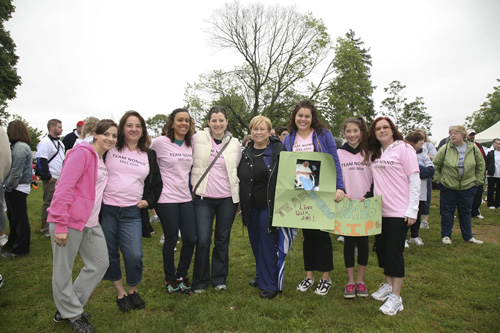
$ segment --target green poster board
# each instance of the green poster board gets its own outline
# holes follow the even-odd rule
[[[336,170],[333,158],[330,154],[314,152],[281,152],[276,188],[273,221],[273,226],[323,230],[339,234],[356,236],[373,235],[381,233],[381,197],[370,198],[363,201],[355,200],[351,201],[346,198],[339,203],[335,203],[336,185]]]

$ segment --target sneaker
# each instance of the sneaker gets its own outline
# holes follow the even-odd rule
[[[160,238],[160,242],[162,245],[165,241],[165,237],[163,234]]]
[[[428,222],[424,221],[422,221],[420,227],[420,229],[430,229],[429,224]]]
[[[420,246],[424,245],[424,244],[420,237],[416,237],[414,238],[410,238],[409,243],[414,244]]]
[[[192,294],[191,287],[189,284],[189,280],[186,276],[185,278],[181,278],[177,279],[177,284],[181,291],[186,294]]]
[[[442,243],[448,245],[452,244],[452,243],[451,239],[447,236],[442,238]]]
[[[215,286],[215,290],[222,291],[226,291],[227,289],[226,285],[224,284],[219,285]]]
[[[352,283],[350,283],[345,286],[344,294],[344,298],[348,299],[353,298],[355,298],[356,294],[355,290],[356,288],[356,284]]]
[[[489,206],[488,208],[492,210],[497,209],[493,206]]]
[[[167,281],[166,286],[166,288],[169,294],[181,294],[182,292],[182,291],[179,287],[176,280],[172,280],[174,281]]]
[[[402,298],[397,296],[393,294],[390,294],[390,295],[386,301],[378,310],[385,314],[392,316],[397,314],[397,312],[405,310],[404,309],[402,301]]]
[[[149,221],[151,222],[149,223],[152,223],[160,221],[159,217],[156,215],[152,215]]]
[[[484,219],[484,216],[483,216],[480,214],[476,216],[472,216],[472,218]]]
[[[307,277],[305,279],[301,281],[301,283],[297,286],[297,290],[302,291],[300,292],[305,292],[314,284],[314,280],[312,280]]]
[[[5,233],[4,235],[1,235],[0,238],[0,246],[4,246],[8,241],[8,237]],[[494,207],[493,208],[494,210]]]
[[[475,244],[483,244],[483,241],[478,240],[473,237],[466,242],[469,242]]]
[[[405,248],[409,248],[409,245],[407,240],[405,240],[405,245],[404,246]]]
[[[194,292],[196,294],[200,294],[206,291],[204,290],[206,289],[195,289]]]
[[[0,273],[0,288],[3,286],[4,282],[2,275]]]
[[[338,242],[342,242],[343,244],[344,240],[344,237],[340,235],[341,236],[338,236],[337,240]]]
[[[95,331],[92,325],[90,324],[85,316],[81,316],[76,320],[72,321],[68,321],[68,323],[73,329],[75,331],[79,333],[92,333]]]
[[[122,298],[117,298],[116,302],[118,306],[120,311],[125,313],[130,311],[133,309],[133,305],[130,302],[127,295]]]
[[[1,254],[1,257],[4,258],[13,258],[25,256],[27,255],[27,253],[25,254],[17,254],[9,252],[5,252]]]
[[[134,310],[135,309],[141,309],[145,308],[145,301],[140,297],[138,292],[133,293],[128,295],[128,300],[131,304]]]
[[[68,321],[68,319],[62,318],[62,317],[59,311],[56,311],[56,312],[53,319],[54,322],[58,323],[66,321]],[[87,319],[88,319],[92,316],[88,313],[85,313],[85,312],[81,315]]]
[[[371,294],[372,298],[373,298],[380,301],[384,301],[390,296],[392,292],[392,288],[389,284],[385,283],[380,283],[381,286],[376,292]]]
[[[362,282],[358,282],[360,283],[356,283],[356,289],[355,287],[356,295],[356,296],[361,297],[368,297],[369,294],[367,290],[366,285]]]
[[[329,281],[322,279],[320,279],[320,281],[315,291],[315,294],[323,296],[328,294],[329,290],[331,289],[332,283],[331,278]]]

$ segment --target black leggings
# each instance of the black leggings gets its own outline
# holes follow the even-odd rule
[[[358,265],[366,266],[368,262],[369,253],[368,236],[356,237],[348,236],[344,236],[344,260],[346,268],[350,268],[354,267],[355,258],[354,253],[356,245],[358,249],[358,259],[357,261]]]
[[[310,229],[303,229],[303,234],[304,238],[303,245],[303,252],[305,271],[313,271],[328,272],[333,270],[333,250],[330,235],[329,233],[318,230]]]

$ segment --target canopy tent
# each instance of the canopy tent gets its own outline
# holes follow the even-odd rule
[[[500,138],[500,121],[497,122],[497,123],[485,130],[480,133],[476,133],[475,138],[476,142],[483,144],[488,143],[492,143],[493,139],[498,138]]]

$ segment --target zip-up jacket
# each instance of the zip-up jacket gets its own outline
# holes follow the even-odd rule
[[[150,149],[147,154],[150,170],[145,180],[144,184],[144,188],[143,195],[142,199],[148,202],[148,207],[141,209],[142,229],[142,236],[146,238],[151,238],[151,233],[152,229],[149,220],[149,216],[148,209],[154,209],[158,201],[162,191],[163,185],[161,176],[157,162],[156,155],[155,151]]]
[[[490,176],[494,176],[495,172],[495,150],[490,150],[492,151],[489,151],[486,157],[486,167],[487,175]]]
[[[29,145],[23,142],[17,141],[11,148],[11,158],[12,162],[9,174],[7,176],[4,181],[4,187],[7,192],[10,192],[16,188],[20,184],[31,184],[32,180],[32,153]]]
[[[458,168],[459,153],[455,145],[451,142],[448,143],[440,149],[434,158],[433,161],[435,168],[434,182],[440,182],[447,188],[453,190],[463,190],[471,188],[473,186],[479,186],[484,184],[485,161],[480,151],[473,142],[465,141],[467,145],[464,160],[464,172],[461,178]]]
[[[253,191],[254,158],[253,149],[254,142],[251,142],[245,150],[243,151],[241,160],[238,167],[238,177],[240,181],[240,188],[239,192],[240,202],[243,224],[247,226],[250,221],[250,214]],[[278,138],[270,136],[270,143],[262,154],[265,162],[270,165],[267,189],[267,203],[269,212],[268,223],[268,232],[276,231],[277,229],[272,227],[272,222],[274,206],[274,200],[277,177],[279,155],[281,151],[286,151],[285,147]],[[270,158],[270,164],[268,162]]]

